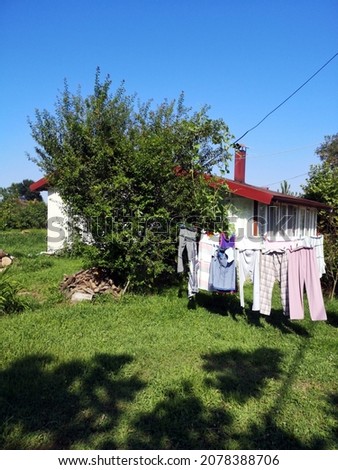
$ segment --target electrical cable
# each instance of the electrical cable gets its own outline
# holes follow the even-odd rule
[[[293,177],[286,178],[280,181],[272,183],[270,183],[266,185],[267,187],[282,183],[284,181],[290,182],[288,181],[295,179],[296,179],[303,176],[308,175],[308,173],[304,173]]]
[[[252,159],[261,158],[265,158],[283,154],[290,153],[304,149],[317,147],[321,144],[319,143],[315,143],[317,144],[310,144],[299,147],[295,147],[290,149],[283,150],[274,152],[275,153],[261,154],[250,154],[245,157]],[[250,146],[250,149],[254,149],[255,150],[256,149]]]
[[[261,124],[272,114],[288,101],[290,99],[308,83],[327,66],[334,58],[338,56],[338,52],[335,54],[323,65],[310,77],[300,86],[282,102],[271,111],[262,119],[254,126],[248,130],[232,144],[234,146],[245,136],[250,132],[255,129]]]

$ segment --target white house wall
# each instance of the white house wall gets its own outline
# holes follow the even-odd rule
[[[231,196],[230,202],[231,206],[229,213],[228,219],[231,225],[233,226],[237,239],[246,238],[251,237],[253,217],[253,213],[254,201],[238,196]]]
[[[303,238],[306,236],[315,236],[317,233],[317,210],[313,208],[308,208],[295,205],[276,204],[276,206],[270,206],[263,204],[258,204],[258,216],[266,221],[263,226],[258,227],[254,220],[254,201],[238,196],[231,196],[231,208],[229,216],[229,220],[233,227],[238,241],[242,239],[249,239],[254,242],[261,238],[265,234],[277,241],[283,241],[286,239],[295,240]],[[278,209],[275,217],[269,222],[269,213],[274,209]],[[295,212],[290,220],[290,226],[286,216],[290,209]],[[281,225],[284,230],[280,230]]]
[[[51,188],[48,191],[48,214],[47,237],[47,250],[50,252],[54,252],[59,250],[63,248],[69,241],[69,219],[66,206],[62,200],[58,192],[57,192]]]
[[[71,243],[72,223],[75,224],[75,221],[70,218],[65,204],[58,193],[51,188],[48,191],[48,221],[47,248],[49,252],[54,252],[59,250]],[[237,240],[248,239],[252,241],[258,241],[260,237],[253,236],[254,214],[254,201],[239,196],[231,195],[230,202],[230,208],[228,217],[229,221]],[[311,229],[300,231],[299,226],[299,209],[297,209],[296,231],[286,234],[292,239],[300,238],[305,235],[316,235],[316,223],[317,211],[312,209],[302,209],[307,215],[311,214]],[[82,219],[76,219],[76,231],[80,234],[82,240],[86,243],[93,242],[91,234],[88,230],[88,225]],[[274,236],[276,240],[283,240],[285,235],[277,233]]]
[[[87,228],[88,226],[83,219],[79,218],[74,219],[70,215],[66,205],[57,191],[51,189],[48,190],[48,211],[47,246],[48,252],[55,252],[64,248],[72,243],[72,233],[73,231],[80,235],[81,240],[86,243],[92,243],[93,239],[91,234]]]

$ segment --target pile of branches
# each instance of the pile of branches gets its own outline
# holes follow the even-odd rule
[[[105,269],[93,267],[89,269],[80,271],[72,275],[65,275],[60,287],[61,291],[66,295],[66,297],[71,299],[71,301],[90,300],[96,295],[104,293],[110,294],[117,298],[118,298],[125,292],[126,288],[122,290],[119,286],[116,286],[109,271]]]

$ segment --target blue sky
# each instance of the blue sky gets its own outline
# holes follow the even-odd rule
[[[338,51],[338,0],[332,0],[54,0],[0,0],[0,157],[1,161],[0,186],[5,187],[26,177],[37,181],[42,175],[36,165],[28,160],[26,151],[34,155],[34,144],[27,121],[27,116],[34,117],[35,108],[53,110],[56,99],[66,77],[72,92],[81,85],[83,96],[92,91],[96,67],[100,66],[102,76],[110,74],[115,89],[124,79],[127,93],[136,93],[142,101],[152,98],[156,103],[175,98],[184,90],[187,105],[196,111],[206,104],[210,106],[209,116],[224,119],[236,139],[253,126],[304,82]],[[338,133],[338,56],[291,99],[241,141],[248,147],[246,178],[248,183],[278,189],[282,180],[288,180],[293,190],[298,191],[305,181],[310,165],[319,162],[314,150],[323,142],[324,136]],[[231,161],[229,177],[233,175]]]

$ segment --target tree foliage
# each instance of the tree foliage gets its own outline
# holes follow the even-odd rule
[[[283,194],[291,195],[296,196],[296,192],[295,194],[291,189],[291,185],[288,182],[287,180],[283,180],[280,184],[280,192]]]
[[[338,282],[338,183],[338,134],[325,137],[325,142],[315,151],[321,160],[320,164],[311,166],[307,183],[303,188],[305,197],[324,203],[331,207],[332,211],[321,211],[319,214],[319,229],[324,235],[326,271],[326,281],[331,297],[335,294]]]
[[[316,150],[317,155],[319,156],[322,162],[326,162],[330,167],[338,167],[338,132],[334,135],[330,136],[324,136],[324,141]]]
[[[174,101],[164,100],[159,106],[153,106],[152,101],[141,103],[133,96],[127,94],[123,83],[111,94],[111,81],[108,76],[101,82],[99,68],[96,74],[93,93],[84,99],[80,93],[71,94],[67,83],[57,100],[54,112],[35,110],[35,120],[29,120],[32,135],[37,143],[35,162],[47,174],[52,185],[58,190],[73,212],[90,224],[94,242],[88,249],[94,263],[110,267],[123,281],[131,280],[134,287],[148,287],[168,280],[174,272],[176,231],[179,222],[197,222],[206,226],[222,217],[226,187],[209,183],[204,176],[218,164],[225,172],[230,157],[228,152],[230,136],[227,125],[220,119],[213,120],[208,115],[207,106],[195,113],[185,106],[183,93]]]
[[[33,182],[33,180],[26,179],[19,183],[12,183],[8,188],[0,188],[0,230],[19,229],[42,228],[46,226],[47,208],[39,192],[30,191],[29,187]]]
[[[47,206],[43,201],[41,202],[36,200],[28,201],[24,201],[14,197],[6,199],[0,203],[0,230],[22,229],[41,228],[46,227],[47,213]]]
[[[29,187],[34,181],[29,179],[25,179],[19,183],[12,183],[9,187],[5,188],[0,188],[0,196],[3,201],[15,198],[26,201],[32,201],[34,200],[42,202],[42,197],[38,191],[31,191]]]

